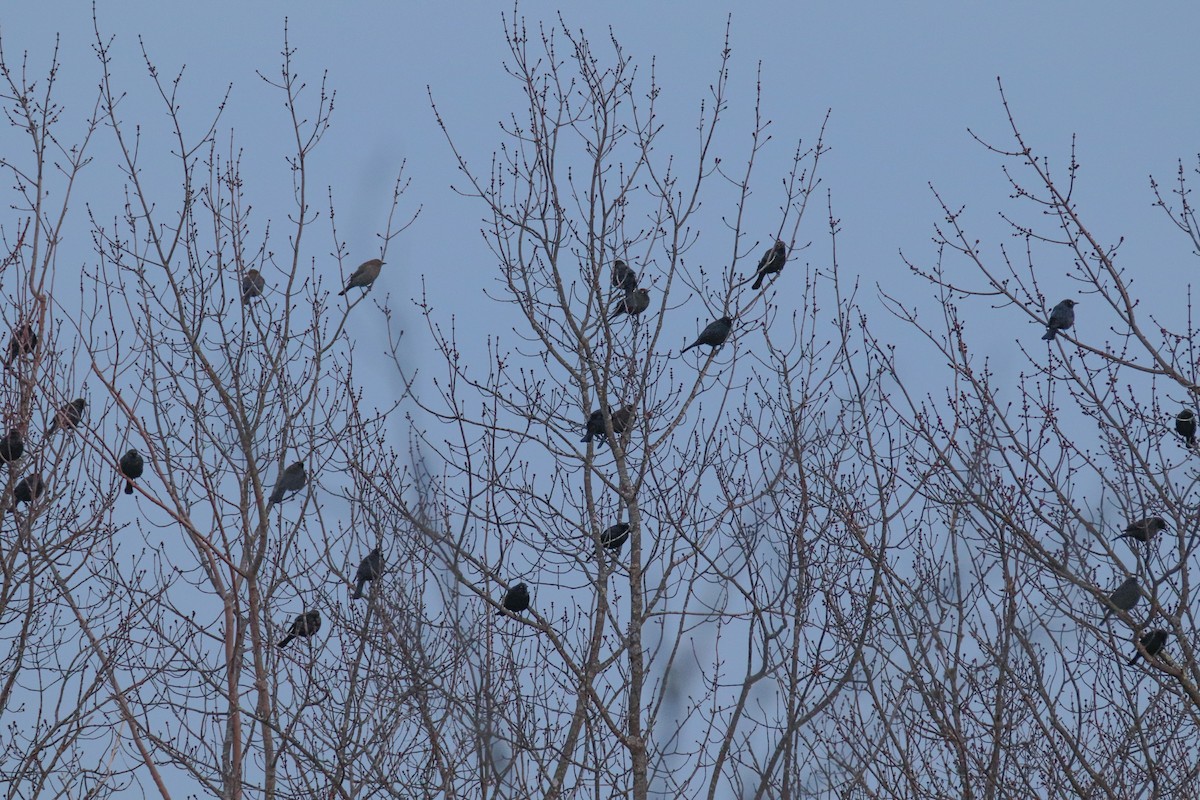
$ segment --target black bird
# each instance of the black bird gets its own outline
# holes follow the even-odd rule
[[[1183,439],[1188,447],[1192,447],[1195,445],[1197,425],[1195,413],[1190,409],[1185,408],[1175,416],[1175,430]]]
[[[13,501],[10,511],[16,512],[18,504],[22,502],[29,503],[44,493],[45,486],[40,473],[32,473],[20,481],[14,488]]]
[[[628,540],[631,527],[628,523],[618,523],[604,530],[599,537],[599,544],[606,549],[615,550],[618,554],[627,540]]]
[[[286,637],[278,643],[277,647],[284,648],[296,637],[310,637],[320,630],[321,622],[319,611],[313,610],[298,615],[293,622]]]
[[[17,327],[13,332],[9,345],[5,364],[5,368],[11,368],[12,363],[20,356],[33,353],[38,343],[38,337],[30,323],[26,322]]]
[[[253,298],[261,296],[265,288],[265,280],[257,269],[251,269],[246,272],[241,281],[242,299],[242,304],[247,304]]]
[[[618,259],[613,262],[612,271],[612,285],[622,290],[627,294],[637,289],[638,277],[635,271],[626,264],[623,260]]]
[[[1122,534],[1118,535],[1117,539],[1129,537],[1146,544],[1157,532],[1167,529],[1167,524],[1164,518],[1160,516],[1153,516],[1134,521],[1129,524]]]
[[[608,444],[602,412],[598,409],[590,413],[586,426],[586,434],[581,442],[591,442],[594,437],[600,437],[601,442]],[[633,411],[632,406],[626,406],[614,413],[610,411],[613,430],[614,434],[620,434],[624,432],[630,422]]]
[[[696,340],[681,351],[681,355],[691,349],[701,345],[708,345],[714,351],[720,348],[726,341],[732,330],[732,318],[725,316],[710,323],[705,327]]]
[[[126,483],[125,494],[134,494],[133,480],[141,477],[144,470],[144,461],[142,457],[136,449],[131,449],[120,458],[119,465],[121,474],[127,479]]]
[[[77,398],[58,409],[45,434],[49,435],[58,430],[67,430],[75,428],[81,420],[86,401],[82,398]]]
[[[1153,657],[1158,655],[1164,647],[1169,636],[1170,636],[1170,631],[1159,629],[1148,632],[1140,637],[1140,643],[1148,656]],[[1128,665],[1132,665],[1138,661],[1142,654],[1139,649],[1128,662]]]
[[[599,436],[603,439],[605,435],[605,428],[603,418],[603,412],[599,409],[592,411],[586,423],[586,436],[580,441],[590,443],[594,437]]]
[[[503,598],[502,603],[503,607],[509,611],[519,613],[527,610],[530,605],[530,597],[527,586],[523,581],[508,589]],[[498,611],[497,615],[503,615],[504,611]]]
[[[360,563],[357,569],[355,577],[356,583],[356,588],[352,598],[357,599],[362,598],[364,584],[369,581],[374,581],[382,574],[383,566],[383,558],[381,549],[377,547],[370,552]]]
[[[773,247],[764,254],[759,263],[756,274],[756,280],[751,289],[759,289],[767,275],[778,273],[783,269],[787,259],[787,249],[785,244],[781,239],[777,239]]]
[[[287,494],[299,492],[306,485],[307,479],[303,463],[298,461],[290,465],[281,473],[269,498],[268,505],[281,502]]]
[[[615,309],[609,319],[614,320],[622,314],[633,316],[639,315],[649,307],[649,290],[645,288],[638,288],[629,292],[615,304]]]
[[[381,267],[386,263],[379,259],[371,259],[360,264],[349,278],[345,288],[339,294],[339,296],[345,295],[350,289],[357,287],[369,288],[381,272]]]
[[[1101,621],[1102,625],[1110,617],[1114,610],[1129,611],[1139,602],[1140,596],[1137,578],[1129,577],[1104,601],[1107,609]]]
[[[2,439],[0,439],[0,462],[7,464],[19,459],[23,455],[24,449],[24,441],[23,436],[18,429],[13,429]]]
[[[1052,310],[1047,323],[1047,331],[1041,338],[1046,341],[1055,339],[1057,332],[1067,330],[1073,327],[1075,317],[1074,306],[1077,305],[1076,300],[1066,299],[1056,305]]]

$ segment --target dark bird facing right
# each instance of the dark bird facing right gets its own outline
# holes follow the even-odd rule
[[[119,462],[120,472],[127,479],[124,494],[134,494],[133,481],[141,477],[144,470],[144,461],[142,457],[136,449],[131,449],[122,456]]]
[[[701,345],[708,345],[714,351],[720,348],[726,341],[732,330],[732,318],[724,316],[708,324],[702,331],[696,340],[681,351],[681,355],[691,349]]]
[[[297,461],[285,468],[278,479],[269,498],[268,505],[282,502],[286,495],[293,494],[303,489],[307,482],[307,478],[304,466],[302,462]]]
[[[1047,323],[1047,331],[1041,338],[1046,341],[1055,339],[1057,332],[1067,330],[1073,327],[1075,317],[1074,306],[1077,305],[1076,300],[1066,299],[1056,305],[1052,310]]]
[[[338,295],[343,296],[351,289],[357,287],[367,288],[373,283],[380,273],[382,266],[386,263],[377,258],[363,262],[352,274],[348,280],[346,287]]]
[[[38,337],[30,323],[26,322],[18,326],[12,333],[5,361],[5,368],[11,368],[13,362],[21,356],[33,353],[38,343]]]
[[[614,320],[622,314],[626,314],[632,317],[639,315],[649,307],[649,290],[645,288],[638,288],[627,293],[615,303],[615,309],[609,319]]]
[[[1153,516],[1133,521],[1127,526],[1123,533],[1119,534],[1116,538],[1132,538],[1143,543],[1148,543],[1155,534],[1167,528],[1167,524],[1164,518],[1160,516]]]
[[[19,459],[23,455],[24,449],[24,440],[23,436],[19,430],[14,428],[2,439],[0,439],[0,463],[8,464]]]
[[[36,498],[41,496],[46,489],[40,473],[31,473],[20,481],[14,488],[13,501],[10,511],[16,512],[18,504],[23,502],[29,504]]]
[[[598,409],[590,413],[586,426],[586,436],[580,441],[590,443],[595,437],[599,437],[602,443],[609,444],[606,433],[602,411]],[[633,410],[631,406],[626,406],[611,415],[613,432],[618,435],[624,432],[632,417]]]
[[[75,428],[81,420],[86,401],[82,398],[77,398],[58,409],[46,432],[47,436],[58,430],[69,430]]]
[[[1195,446],[1197,426],[1195,413],[1190,409],[1185,408],[1178,413],[1175,418],[1175,429],[1177,433],[1184,441],[1187,447],[1191,447]]]
[[[502,604],[505,610],[515,613],[520,613],[526,611],[530,605],[530,597],[526,583],[520,582],[507,590],[502,600]],[[504,611],[498,611],[497,615],[503,615]]]
[[[618,288],[627,294],[637,289],[638,277],[635,271],[627,265],[625,261],[618,259],[613,262],[612,271],[612,285]]]
[[[242,304],[248,304],[251,299],[261,296],[265,288],[265,280],[257,269],[251,269],[246,272],[241,281],[242,299]]]
[[[1109,595],[1105,602],[1106,611],[1101,621],[1101,625],[1111,616],[1114,610],[1129,611],[1137,604],[1140,599],[1139,585],[1136,577],[1129,577]]]
[[[781,239],[777,239],[773,247],[766,252],[761,259],[757,268],[756,279],[752,287],[755,290],[759,289],[765,279],[768,275],[780,272],[785,265],[787,258],[787,250],[786,245]]]
[[[600,534],[599,543],[603,548],[620,552],[625,542],[628,540],[631,527],[629,523],[622,522],[609,527]]]
[[[1158,655],[1165,645],[1170,633],[1168,630],[1157,629],[1149,632],[1140,637],[1140,643],[1148,656],[1153,657]],[[1129,665],[1134,665],[1142,655],[1139,649],[1127,663]]]
[[[352,599],[361,599],[363,595],[363,588],[366,582],[375,581],[383,572],[383,558],[381,549],[377,547],[370,552],[360,563],[355,574],[356,587]]]
[[[310,637],[320,630],[321,622],[319,611],[314,609],[297,615],[290,628],[287,636],[277,644],[278,648],[284,648],[297,637]]]

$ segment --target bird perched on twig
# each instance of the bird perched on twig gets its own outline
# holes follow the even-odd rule
[[[321,622],[319,611],[314,609],[297,615],[290,628],[287,636],[278,643],[277,647],[284,648],[297,637],[310,637],[320,630]]]
[[[1142,648],[1150,658],[1156,656],[1161,652],[1170,634],[1170,631],[1158,629],[1149,632],[1141,636],[1139,640]],[[1131,665],[1137,662],[1142,655],[1141,650],[1137,650],[1134,655],[1126,664]]]
[[[279,477],[269,498],[268,505],[282,502],[286,495],[296,493],[303,489],[307,482],[307,478],[303,462],[297,461],[286,467]]]
[[[724,344],[732,330],[732,317],[724,316],[708,324],[702,331],[694,342],[683,349],[681,355],[691,349],[701,345],[709,345],[713,353]]]
[[[1167,524],[1164,518],[1160,516],[1153,516],[1131,522],[1122,533],[1118,535],[1117,539],[1129,537],[1146,544],[1157,532],[1167,529]]]
[[[86,401],[82,398],[77,398],[58,409],[46,432],[47,436],[58,430],[69,430],[75,428],[81,420]]]
[[[631,528],[630,524],[621,522],[609,527],[600,534],[599,539],[600,544],[604,549],[614,550],[619,554],[624,544],[628,539]]]
[[[505,610],[515,613],[519,613],[527,610],[530,605],[530,597],[526,583],[520,582],[507,590],[502,600],[502,604]],[[503,615],[504,611],[498,611],[497,615]]]
[[[122,456],[119,462],[120,472],[126,479],[125,494],[134,494],[133,481],[141,477],[144,470],[144,461],[142,457],[136,449],[131,449]]]
[[[638,277],[635,271],[627,265],[625,261],[618,259],[613,262],[612,271],[612,285],[620,289],[627,294],[637,289]]]
[[[1041,338],[1046,341],[1055,339],[1057,332],[1067,330],[1073,327],[1075,316],[1074,308],[1077,303],[1070,299],[1065,299],[1056,305],[1052,310],[1047,323],[1047,331]]]
[[[1107,609],[1101,621],[1102,625],[1111,616],[1114,610],[1129,611],[1137,604],[1140,599],[1139,583],[1135,577],[1129,577],[1109,595],[1105,602]]]
[[[757,268],[755,282],[751,289],[758,290],[768,275],[780,272],[786,263],[787,259],[787,250],[786,245],[781,239],[777,239],[772,247],[762,257]]]
[[[366,582],[374,581],[382,574],[383,566],[383,558],[381,549],[377,547],[370,552],[360,563],[355,574],[356,586],[352,599],[361,599],[363,595],[363,588]]]
[[[345,288],[338,295],[343,296],[351,289],[357,287],[367,288],[376,280],[384,263],[381,259],[376,258],[363,262],[351,275]]]
[[[1197,425],[1195,413],[1190,409],[1185,408],[1178,413],[1175,418],[1175,429],[1177,433],[1184,441],[1187,447],[1191,447],[1195,446]]]
[[[253,298],[261,296],[265,288],[265,280],[257,269],[250,269],[244,275],[241,282],[241,288],[242,294],[241,299],[243,304],[247,304]]]
[[[14,428],[2,439],[0,439],[0,463],[8,464],[19,459],[23,455],[24,449],[24,440],[23,436],[19,430]]]
[[[33,353],[38,343],[38,337],[28,321],[18,326],[12,333],[5,361],[5,367],[10,369],[12,364],[18,357]]]
[[[590,413],[586,426],[586,435],[581,441],[590,443],[594,437],[600,437],[601,442],[609,445],[602,412],[598,409]],[[614,434],[618,435],[624,432],[632,417],[633,410],[632,406],[626,406],[611,415],[611,421]]]
[[[645,288],[638,288],[627,293],[615,303],[615,309],[609,319],[614,320],[622,314],[633,316],[639,315],[649,307],[649,290]]]
[[[13,501],[10,511],[16,512],[18,504],[23,502],[29,504],[35,499],[43,494],[46,488],[40,473],[31,473],[20,481],[14,488]]]

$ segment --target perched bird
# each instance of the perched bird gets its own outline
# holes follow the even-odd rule
[[[599,409],[591,412],[586,423],[586,434],[581,442],[591,442],[593,438],[599,436],[602,443],[609,444],[604,424],[603,413]],[[612,425],[614,434],[620,434],[624,432],[632,418],[633,410],[632,406],[626,406],[614,413],[610,411]]]
[[[599,544],[606,549],[614,550],[619,553],[625,542],[628,540],[631,527],[628,523],[618,523],[604,530],[599,537]]]
[[[359,599],[363,597],[363,588],[366,582],[374,581],[382,574],[383,566],[383,558],[381,549],[377,547],[370,552],[360,563],[357,569],[355,577],[356,583],[356,588],[352,598]]]
[[[339,294],[339,296],[345,295],[350,289],[357,287],[369,287],[379,275],[381,268],[385,262],[376,258],[363,262],[353,273],[350,277],[346,286]]]
[[[602,410],[598,409],[591,412],[585,425],[586,431],[586,436],[580,441],[590,443],[596,435],[604,438],[605,434],[605,429]]]
[[[82,398],[78,398],[58,409],[45,434],[49,435],[58,430],[67,430],[75,428],[81,420],[86,401]]]
[[[1067,330],[1073,327],[1075,317],[1074,306],[1077,305],[1076,300],[1066,299],[1058,303],[1052,310],[1047,325],[1047,330],[1041,339],[1046,340],[1054,340],[1057,332]]]
[[[242,303],[247,304],[253,298],[261,296],[265,288],[265,280],[257,269],[251,269],[246,272],[241,281]]]
[[[1175,430],[1184,441],[1189,448],[1195,445],[1197,425],[1195,413],[1190,409],[1185,408],[1175,416]]]
[[[11,368],[12,363],[20,356],[33,353],[38,343],[38,337],[30,323],[26,322],[14,329],[9,345],[5,364],[5,368]]]
[[[502,600],[503,607],[509,611],[516,613],[522,612],[528,609],[530,605],[530,597],[527,585],[523,582],[521,582],[507,590]],[[498,611],[497,615],[503,615],[504,611]]]
[[[133,480],[141,477],[144,470],[144,461],[142,457],[136,449],[131,449],[120,458],[119,465],[121,474],[126,478],[125,494],[134,494]]]
[[[297,615],[290,628],[287,636],[278,643],[277,647],[284,648],[296,637],[310,637],[320,630],[321,622],[319,611],[312,610]]]
[[[783,269],[787,259],[787,249],[785,244],[781,239],[777,239],[773,247],[766,252],[761,259],[757,268],[756,279],[751,289],[759,289],[767,275],[778,273]]]
[[[1170,634],[1167,630],[1158,629],[1148,632],[1140,637],[1140,643],[1148,656],[1152,657],[1157,656],[1159,652],[1163,649]],[[1139,649],[1127,663],[1128,665],[1132,665],[1138,661],[1142,654]]]
[[[633,291],[637,288],[638,278],[637,273],[622,260],[618,259],[613,262],[612,271],[612,285],[622,290],[627,294]]]
[[[19,459],[23,455],[24,449],[24,437],[18,429],[13,429],[2,439],[0,439],[0,462],[7,464]]]
[[[269,498],[268,505],[281,502],[287,494],[299,492],[306,485],[307,479],[304,466],[302,462],[297,461],[287,467],[280,475]]]
[[[708,324],[693,343],[682,349],[681,355],[691,349],[701,345],[708,345],[714,351],[720,348],[726,341],[732,330],[732,318],[724,316]]]
[[[1139,585],[1136,577],[1129,577],[1109,595],[1106,601],[1107,609],[1101,621],[1102,625],[1110,617],[1114,610],[1129,611],[1137,604],[1140,599]]]
[[[1122,533],[1118,535],[1117,539],[1129,537],[1143,543],[1149,542],[1154,534],[1167,528],[1167,524],[1164,518],[1160,516],[1153,516],[1131,522]]]
[[[10,511],[16,512],[18,504],[22,502],[29,503],[44,493],[45,486],[40,473],[32,473],[20,481],[14,488],[13,501]]]
[[[629,292],[615,304],[615,309],[609,319],[614,320],[622,314],[633,316],[639,315],[649,307],[649,290],[645,288],[638,288]]]

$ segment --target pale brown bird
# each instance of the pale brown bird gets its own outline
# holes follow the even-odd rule
[[[360,287],[366,288],[370,286],[376,279],[380,273],[381,269],[385,262],[376,258],[363,262],[354,272],[350,277],[346,286],[339,294],[339,296],[345,295],[351,288]]]
[[[764,254],[759,263],[756,274],[756,280],[751,289],[759,289],[767,275],[778,273],[783,269],[787,259],[787,252],[786,245],[781,239],[777,239],[773,247]]]
[[[261,296],[265,288],[265,280],[257,269],[251,269],[246,272],[241,281],[242,299],[242,304],[247,304],[253,298]]]
[[[82,398],[77,398],[58,409],[45,434],[49,435],[58,430],[69,430],[75,428],[81,420],[86,401]]]

